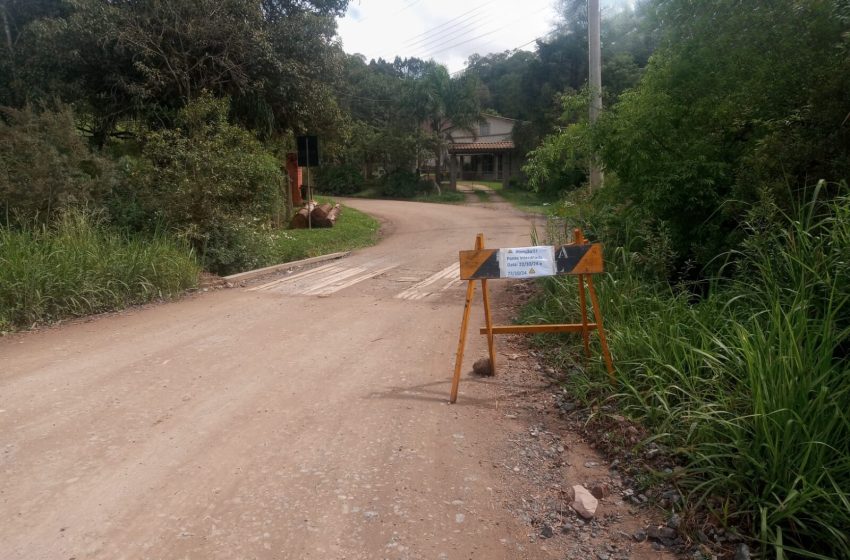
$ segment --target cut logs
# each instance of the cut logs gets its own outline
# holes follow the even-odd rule
[[[290,225],[291,229],[304,229],[311,226],[317,228],[328,228],[333,226],[341,210],[340,204],[333,205],[326,203],[317,205],[311,202],[310,204],[298,210],[293,217]]]
[[[333,206],[328,203],[318,204],[312,211],[311,216],[313,220],[326,218],[328,213],[332,210]]]
[[[329,204],[323,204],[313,210],[312,215],[311,215],[314,227],[327,228],[333,227],[340,213],[341,209],[339,204],[332,206]]]
[[[315,202],[310,202],[296,212],[291,221],[290,226],[291,229],[306,229],[309,225],[308,219],[310,216],[310,212],[315,209],[316,205]]]

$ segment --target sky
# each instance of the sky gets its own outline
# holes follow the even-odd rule
[[[469,56],[474,53],[485,54],[519,48],[532,51],[535,47],[534,40],[545,35],[555,27],[556,13],[553,0],[351,0],[346,15],[338,20],[338,32],[346,52],[363,54],[369,59],[381,57],[392,61],[396,56],[432,59],[447,66],[450,72],[462,71]]]

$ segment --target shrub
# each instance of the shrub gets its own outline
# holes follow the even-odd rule
[[[334,195],[345,195],[354,194],[363,190],[364,180],[363,175],[356,166],[348,164],[340,164],[342,165],[324,166],[319,169],[317,176],[317,185],[319,189],[323,194]]]
[[[147,227],[160,222],[174,229],[198,251],[209,269],[217,272],[232,271],[238,261],[236,254],[256,244],[248,240],[247,228],[264,228],[282,208],[284,178],[277,161],[251,133],[227,122],[228,100],[205,96],[187,105],[178,113],[177,128],[149,132],[144,139],[141,159],[123,159],[125,175],[128,186],[115,191],[118,201],[112,205],[122,210],[121,218],[134,225]]]
[[[562,113],[560,120],[563,126],[557,133],[547,136],[539,146],[529,152],[527,162],[523,167],[523,171],[526,175],[529,188],[545,196],[555,196],[565,191],[573,190],[582,185],[586,180],[591,151],[591,137],[586,115],[589,96],[587,91],[578,93],[568,93],[561,96]]]
[[[213,224],[207,232],[207,240],[204,248],[205,254],[205,259],[210,270],[222,275],[226,275],[253,269],[272,264],[270,260],[271,245],[273,238],[268,227],[258,227],[256,223],[233,221]]]
[[[174,295],[196,285],[200,268],[190,248],[158,232],[145,238],[123,235],[107,227],[99,214],[81,210],[66,209],[59,212],[49,224],[37,224],[30,219],[13,227],[0,226],[0,327],[24,327],[37,323],[107,311]]]
[[[0,114],[0,199],[5,215],[13,214],[30,219],[37,216],[43,221],[48,221],[54,212],[69,205],[99,200],[109,190],[112,174],[109,161],[93,153],[76,129],[72,110],[66,106],[60,106],[56,109],[37,111],[30,107],[18,110],[5,107]]]
[[[694,2],[690,0],[671,0],[657,3],[659,21],[664,21],[662,47],[652,56],[639,85],[601,115],[598,128],[600,152],[608,170],[616,172],[624,184],[624,197],[666,223],[681,267],[694,260],[703,268],[720,253],[735,247],[746,204],[757,201],[761,190],[769,187],[784,210],[790,211],[789,185],[804,185],[821,178],[836,182],[850,177],[850,127],[846,127],[846,92],[850,90],[850,59],[847,40],[848,16],[846,2],[799,2],[781,0],[757,9],[745,9],[733,2]]]
[[[419,194],[427,192],[433,188],[433,183],[420,178],[417,173],[403,170],[397,170],[388,174],[383,180],[382,191],[385,196],[396,198],[412,198]]]

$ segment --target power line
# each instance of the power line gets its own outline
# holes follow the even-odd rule
[[[513,21],[500,27],[488,32],[454,44],[444,48],[441,48],[445,43],[433,47],[441,50],[432,50],[428,52],[428,56],[433,56],[462,45],[498,32],[515,24],[517,22]],[[534,15],[536,15],[544,11],[549,8],[544,8],[527,16],[526,18],[522,18],[523,20]]]
[[[528,14],[518,20],[513,20],[506,24],[486,32],[473,36],[471,34],[480,29],[483,23],[493,23],[494,13],[487,13],[482,17],[477,13],[489,3],[485,2],[476,6],[438,26],[433,27],[409,39],[399,50],[403,52],[407,50],[415,50],[410,56],[424,59],[428,59],[452,49],[495,34],[511,26],[515,25],[517,21],[522,21],[546,11],[547,7]],[[510,50],[516,51],[546,36],[546,33]],[[406,10],[422,0],[409,0],[397,13]],[[485,42],[491,45],[496,39]],[[369,56],[373,59],[381,57]]]
[[[493,19],[493,14],[488,14],[483,19],[475,20],[478,16],[471,16],[467,19],[472,21],[466,21],[453,25],[454,29],[447,28],[439,33],[410,45],[405,46],[405,48],[412,49],[421,49],[426,48],[435,43],[439,44],[443,41],[450,41],[476,28],[483,22]]]
[[[397,11],[392,14],[392,15],[396,15],[408,9],[414,5],[420,2],[422,0],[411,0],[410,2]]]
[[[424,37],[406,46],[402,46],[399,51],[408,51],[412,50],[420,52],[428,52],[424,49],[432,49],[443,45],[449,42],[454,41],[466,35],[475,30],[480,23],[492,20],[494,14],[487,14],[483,19],[476,21],[470,21],[479,16],[470,14],[479,10],[487,4],[484,4],[448,21],[456,23],[445,27],[441,30],[437,26],[430,31],[439,31],[429,37]]]
[[[406,45],[411,42],[419,42],[415,40],[423,36],[428,35],[442,28],[449,24],[454,22],[459,19],[471,13],[479,10],[485,6],[487,6],[490,2],[485,2],[472,9],[448,21],[429,29],[424,32],[417,35],[408,40],[405,44]]]

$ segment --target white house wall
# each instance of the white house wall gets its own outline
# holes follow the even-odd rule
[[[486,120],[486,125],[489,125],[489,134],[486,135],[482,134],[481,125],[475,125],[476,131],[476,135],[471,135],[467,130],[454,130],[450,132],[450,136],[455,143],[488,142],[511,141],[513,127],[516,121],[489,115],[483,115]]]

